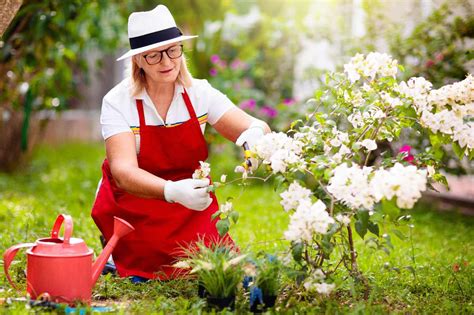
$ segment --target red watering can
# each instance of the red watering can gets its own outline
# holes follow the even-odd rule
[[[27,253],[27,291],[33,300],[42,294],[47,293],[54,302],[63,302],[72,304],[76,302],[84,302],[88,303],[91,301],[92,289],[98,278],[108,258],[111,254],[119,239],[135,229],[123,219],[114,217],[114,230],[113,235],[100,255],[94,263],[92,261],[93,251],[87,247],[84,241],[79,238],[72,238],[73,224],[71,216],[62,214],[57,217],[50,238],[42,238],[33,243],[26,243],[15,245],[6,250],[4,254],[4,270],[8,280],[13,287],[17,288],[9,275],[8,270],[18,250],[22,248],[28,248]],[[58,234],[64,221],[64,237],[60,238]]]

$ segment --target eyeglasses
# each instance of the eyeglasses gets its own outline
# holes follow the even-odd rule
[[[165,54],[171,59],[175,59],[181,57],[183,53],[183,45],[177,45],[169,48],[165,50],[158,51],[154,51],[148,54],[143,56],[148,64],[150,65],[154,65],[159,63],[162,61],[163,53],[167,53]]]

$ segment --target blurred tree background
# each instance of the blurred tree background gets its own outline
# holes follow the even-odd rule
[[[128,48],[127,21],[130,12],[151,9],[159,3],[166,4],[185,33],[199,35],[198,39],[185,42],[185,49],[191,71],[195,77],[208,79],[211,84],[229,96],[234,103],[254,115],[268,121],[275,130],[285,130],[291,121],[307,111],[305,100],[311,97],[316,87],[324,84],[323,73],[341,66],[353,53],[375,50],[388,52],[408,66],[404,75],[424,75],[437,86],[445,81],[461,80],[472,67],[473,35],[473,0],[455,0],[444,6],[440,1],[407,1],[404,5],[414,16],[404,16],[397,1],[353,0],[312,1],[268,0],[208,0],[120,1],[50,0],[40,1],[26,0],[0,40],[0,116],[0,170],[11,170],[18,168],[39,139],[49,119],[37,119],[39,113],[59,112],[69,108],[80,108],[86,101],[84,90],[95,84],[96,69],[115,63],[115,57]],[[121,75],[106,74],[108,90],[120,79]],[[100,109],[100,99],[96,99],[88,108]],[[430,2],[429,10],[421,6]]]

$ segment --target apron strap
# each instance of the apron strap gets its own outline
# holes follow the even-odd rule
[[[140,126],[146,126],[145,121],[143,105],[143,101],[140,99],[136,99],[136,103],[139,117],[139,122]]]
[[[182,94],[184,101],[186,105],[188,111],[190,115],[191,119],[197,119],[196,114],[193,107],[189,97],[185,88],[184,90],[183,88],[184,92]]]

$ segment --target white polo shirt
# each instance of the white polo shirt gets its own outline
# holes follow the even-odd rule
[[[139,137],[139,119],[136,104],[136,99],[143,99],[144,114],[146,124],[155,126],[172,127],[191,119],[181,94],[184,89],[182,85],[176,83],[175,88],[175,94],[165,119],[159,115],[151,99],[145,90],[135,99],[130,93],[131,78],[126,78],[112,89],[104,96],[102,106],[100,120],[103,138],[106,139],[113,135],[124,132],[132,132]],[[225,95],[210,85],[207,80],[193,79],[192,86],[186,89],[200,123],[202,132],[204,133],[206,122],[212,125],[218,121],[224,113],[235,106]],[[139,141],[137,141],[137,152],[139,148]]]

